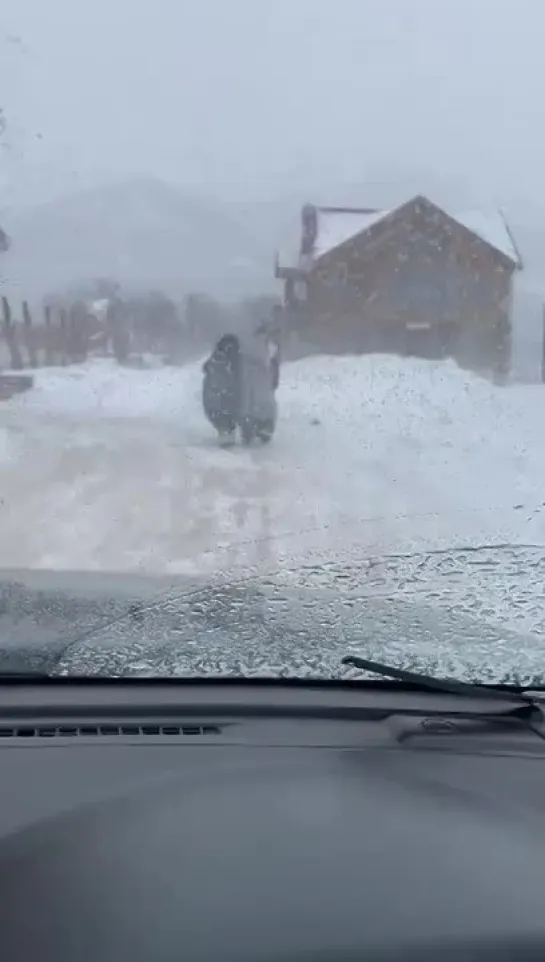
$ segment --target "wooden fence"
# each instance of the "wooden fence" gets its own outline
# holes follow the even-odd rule
[[[122,364],[139,365],[144,355],[155,355],[162,363],[180,365],[199,357],[209,349],[221,332],[201,330],[182,321],[163,330],[153,317],[140,317],[128,311],[121,329],[125,331],[125,337],[116,338],[113,328],[109,327],[105,319],[77,309],[77,305],[70,307],[46,307],[34,317],[27,300],[14,308],[7,297],[0,297],[0,370],[8,368],[15,372],[46,366],[63,366],[83,362],[90,356],[106,357],[113,356]]]
[[[35,369],[41,366],[66,365],[83,361],[92,351],[105,353],[105,336],[97,340],[90,337],[88,331],[83,332],[65,308],[54,309],[50,307],[45,307],[43,314],[37,321],[33,317],[27,300],[22,302],[19,317],[15,315],[8,297],[3,296],[0,300],[1,343],[3,348],[0,367],[8,366],[13,371],[21,371],[28,368]]]

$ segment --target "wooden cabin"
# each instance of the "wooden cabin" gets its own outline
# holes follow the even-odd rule
[[[475,210],[451,215],[421,195],[392,210],[303,206],[301,217],[301,234],[298,253],[293,259],[276,262],[275,276],[283,281],[285,321],[298,354],[389,352],[430,357],[454,357],[462,366],[503,375],[509,371],[511,354],[511,310],[513,277],[523,265],[509,226],[500,212],[487,215]]]

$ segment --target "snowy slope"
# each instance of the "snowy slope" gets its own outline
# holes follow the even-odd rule
[[[38,371],[36,389],[3,405],[0,411],[0,504],[1,518],[0,565],[11,567],[198,573],[225,570],[269,570],[286,561],[303,562],[489,542],[545,543],[544,487],[545,451],[541,439],[541,387],[499,389],[449,364],[375,356],[364,358],[314,358],[284,366],[279,397],[281,417],[273,445],[255,451],[220,452],[200,408],[200,363],[183,369],[125,370],[106,362],[66,369]]]

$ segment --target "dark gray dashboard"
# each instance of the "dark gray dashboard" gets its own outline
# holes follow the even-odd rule
[[[470,710],[464,699],[408,694],[401,705],[408,716],[392,709],[393,697],[386,688],[365,694],[350,686],[137,685],[81,684],[75,690],[66,685],[0,686],[0,934],[2,959],[39,962],[145,960],[324,960],[402,958],[507,958],[507,947],[522,940],[516,958],[530,958],[545,945],[545,791],[544,742],[540,734],[524,728],[464,730],[464,719],[449,735],[420,726],[421,721]],[[496,954],[486,955],[488,939],[494,940]]]

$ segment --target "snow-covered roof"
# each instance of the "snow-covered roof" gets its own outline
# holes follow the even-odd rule
[[[314,257],[318,258],[332,250],[371,227],[375,223],[383,219],[390,212],[385,210],[369,212],[331,210],[318,207],[318,231],[314,247]]]
[[[502,253],[519,266],[520,256],[504,216],[499,210],[486,212],[479,210],[469,210],[450,215],[456,220],[491,246]]]
[[[332,208],[317,208],[318,228],[314,249],[314,258],[318,259],[366,230],[393,212],[393,209],[377,211],[339,210]],[[520,267],[520,256],[506,222],[501,212],[497,210],[485,213],[479,209],[453,213],[446,211],[449,216],[507,257]]]

